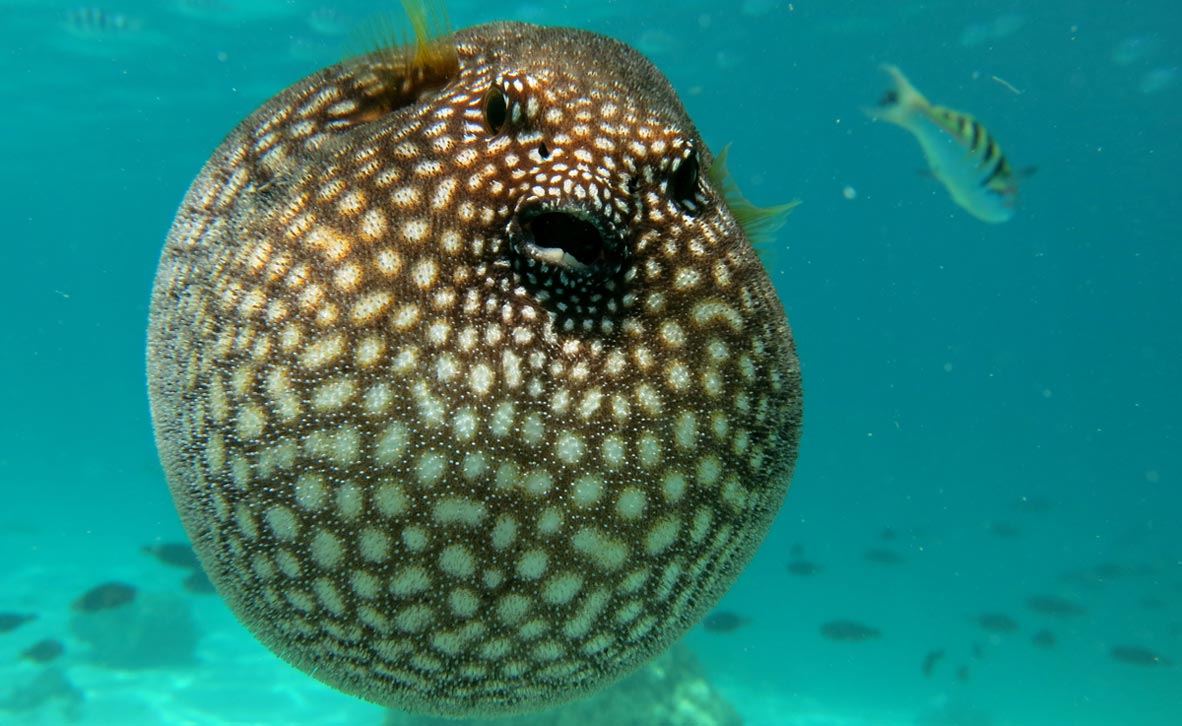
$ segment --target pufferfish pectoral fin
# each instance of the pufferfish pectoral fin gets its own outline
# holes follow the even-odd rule
[[[731,146],[727,144],[715,157],[707,172],[707,177],[714,188],[718,190],[732,215],[739,224],[764,262],[767,263],[768,247],[771,238],[786,222],[789,214],[802,202],[798,199],[782,204],[763,207],[755,205],[742,192],[727,167],[727,160]]]

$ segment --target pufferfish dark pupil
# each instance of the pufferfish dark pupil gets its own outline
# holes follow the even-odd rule
[[[661,652],[714,606],[751,558],[784,498],[795,461],[801,418],[800,369],[783,307],[747,236],[704,174],[712,158],[668,82],[639,52],[608,38],[575,30],[505,23],[466,29],[411,54],[377,53],[325,69],[281,92],[240,124],[211,156],[177,213],[158,268],[149,323],[148,376],[157,444],[175,503],[203,566],[236,615],[260,640],[287,661],[345,692],[396,708],[447,716],[499,715],[545,708],[604,687]]]

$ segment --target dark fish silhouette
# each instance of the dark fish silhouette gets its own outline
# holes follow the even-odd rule
[[[973,657],[978,660],[983,659],[985,654],[984,647],[978,642],[973,642],[971,649]]]
[[[1075,570],[1066,572],[1059,576],[1059,581],[1065,584],[1081,587],[1091,590],[1097,590],[1109,583],[1109,578],[1102,576],[1091,570]]]
[[[714,611],[706,617],[702,623],[704,629],[710,632],[721,633],[727,633],[735,631],[751,622],[749,618],[730,611]]]
[[[1138,601],[1138,605],[1143,609],[1151,611],[1160,611],[1165,610],[1168,606],[1167,601],[1155,595],[1144,595]]]
[[[127,605],[134,600],[137,590],[132,586],[118,582],[110,582],[95,587],[85,593],[72,603],[72,609],[77,612],[91,612],[115,608]]]
[[[51,704],[61,709],[62,718],[60,722],[71,723],[79,721],[81,717],[80,709],[84,700],[83,692],[71,683],[61,668],[54,664],[42,669],[31,681],[16,684],[6,679],[6,692],[0,696],[0,712],[16,713],[22,722],[30,721],[25,716],[46,715],[33,713]],[[33,718],[34,722],[44,722],[45,718]]]
[[[1091,568],[1091,572],[1098,578],[1104,581],[1108,581],[1122,578],[1129,574],[1129,569],[1117,563],[1111,562],[1104,562],[1096,565]]]
[[[48,663],[54,661],[64,653],[64,647],[61,642],[55,639],[44,639],[23,651],[20,657],[25,660],[37,663]]]
[[[1012,510],[1030,514],[1045,514],[1053,510],[1054,504],[1051,500],[1040,496],[1021,496],[1010,505]]]
[[[821,626],[820,631],[823,636],[831,640],[857,642],[881,637],[881,630],[852,620],[839,619],[827,622]]]
[[[182,587],[190,593],[203,595],[212,594],[216,594],[216,590],[212,583],[204,572],[200,570],[196,570],[186,577],[182,583]]]
[[[865,560],[876,564],[891,565],[902,563],[905,559],[895,551],[887,548],[874,547],[865,550],[862,555]]]
[[[201,566],[191,545],[180,542],[169,542],[143,546],[140,551],[151,556],[163,564],[182,569],[199,570]]]
[[[789,550],[791,557],[795,558],[799,558],[803,556],[805,549],[803,543],[794,543]]]
[[[1137,646],[1118,645],[1111,648],[1110,653],[1111,657],[1118,661],[1134,665],[1145,666],[1166,666],[1173,665],[1171,661],[1148,649]]]
[[[924,657],[921,668],[922,672],[925,677],[930,677],[939,661],[943,658],[945,653],[944,649],[936,649],[928,652]]]
[[[0,633],[5,633],[13,631],[26,623],[36,619],[37,615],[33,614],[9,612],[2,612],[0,615]]]
[[[1038,647],[1046,649],[1052,648],[1056,645],[1057,641],[1056,637],[1052,631],[1044,628],[1034,633],[1031,637],[1032,644]]]
[[[894,541],[897,537],[897,532],[893,528],[887,527],[880,530],[879,538],[884,541]]]
[[[791,574],[799,576],[810,576],[818,574],[821,570],[819,565],[811,561],[800,559],[794,559],[787,564],[786,569]]]
[[[1001,613],[983,613],[977,617],[976,622],[984,629],[990,632],[997,633],[1009,633],[1017,630],[1018,626],[1017,622],[1009,616]]]
[[[1003,538],[1013,538],[1021,535],[1021,529],[1014,524],[1004,521],[990,521],[987,526],[987,531],[995,536]]]
[[[1041,614],[1056,617],[1072,617],[1084,614],[1087,610],[1077,603],[1062,597],[1051,595],[1037,595],[1029,597],[1026,601],[1027,606],[1032,610]]]
[[[963,683],[968,682],[970,675],[970,671],[967,665],[962,665],[957,668],[956,674],[957,680]]]

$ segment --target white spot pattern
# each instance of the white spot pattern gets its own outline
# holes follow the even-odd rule
[[[404,97],[390,85],[402,60],[354,60],[298,85],[230,136],[194,185],[169,238],[156,283],[150,334],[150,386],[162,457],[186,521],[200,523],[213,578],[236,613],[282,655],[341,688],[401,708],[452,716],[492,715],[537,708],[603,682],[621,666],[660,651],[715,603],[759,542],[783,495],[794,458],[799,418],[799,372],[781,307],[748,242],[706,181],[678,199],[673,169],[706,149],[655,71],[626,47],[573,31],[502,25],[459,34],[459,73],[442,87]],[[571,211],[594,221],[605,269],[589,273],[547,239],[544,222],[523,237],[523,209]],[[506,126],[494,135],[485,123],[483,99],[493,84],[509,98]]]

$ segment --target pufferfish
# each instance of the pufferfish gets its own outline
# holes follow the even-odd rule
[[[542,709],[600,689],[658,655],[713,607],[751,558],[783,501],[795,462],[801,422],[801,372],[782,303],[718,182],[723,176],[667,80],[638,51],[606,37],[576,30],[500,22],[441,35],[412,13],[417,42],[348,60],[302,80],[265,103],[226,138],[193,183],[176,216],[158,267],[150,314],[147,375],[157,444],[174,501],[204,569],[239,619],[279,657],[343,692],[402,710],[454,717],[501,715]]]

